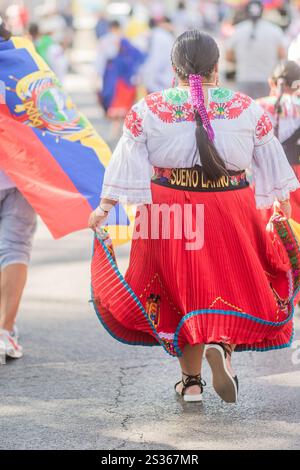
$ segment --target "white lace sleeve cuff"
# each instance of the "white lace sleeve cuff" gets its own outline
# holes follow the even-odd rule
[[[119,201],[123,203],[138,205],[152,202],[150,183],[151,185],[152,168],[148,159],[148,151],[145,143],[138,141],[127,135],[123,135],[119,142],[105,173],[101,197]]]
[[[273,136],[269,141],[261,145],[255,147],[253,166],[253,178],[255,189],[256,204],[258,208],[270,208],[276,200],[285,200],[289,198],[290,193],[298,189],[300,185],[292,168],[289,163],[282,147],[277,138]]]

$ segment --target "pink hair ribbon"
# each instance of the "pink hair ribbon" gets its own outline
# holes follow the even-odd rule
[[[213,141],[215,136],[205,105],[205,101],[202,82],[203,82],[203,78],[201,75],[191,74],[189,77],[189,81],[191,93],[192,103],[194,107],[198,112],[202,120],[203,125],[207,133],[209,140]]]

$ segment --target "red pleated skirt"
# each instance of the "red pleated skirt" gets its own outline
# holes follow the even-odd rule
[[[293,335],[294,299],[300,284],[300,261],[299,246],[286,219],[278,216],[273,219],[274,233],[268,233],[256,206],[252,189],[246,188],[221,192],[195,192],[169,188],[152,183],[153,205],[142,206],[137,215],[137,233],[143,233],[141,237],[136,236],[132,243],[129,268],[124,278],[119,271],[109,239],[96,237],[92,265],[92,299],[99,319],[112,336],[123,343],[148,346],[161,345],[171,355],[180,357],[186,344],[192,345],[224,342],[236,346],[236,350],[255,350],[262,351],[287,347],[291,344]],[[182,230],[183,236],[178,236],[178,228],[185,225],[183,219],[175,213],[170,216],[170,237],[166,235],[152,211],[154,204],[158,207],[190,207],[195,233],[201,230],[202,243],[194,249],[190,249],[191,237]],[[203,218],[197,227],[197,208],[201,207]]]

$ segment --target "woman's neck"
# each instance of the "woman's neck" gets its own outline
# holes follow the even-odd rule
[[[215,83],[204,83],[201,85],[205,88],[216,88],[218,85]],[[178,87],[183,88],[190,88],[190,85],[186,83],[180,83],[179,82]]]
[[[218,85],[216,80],[214,81],[206,81],[208,82],[203,81],[202,84],[203,87],[212,87],[210,88],[217,87]],[[187,82],[180,80],[179,81],[178,86],[181,87],[189,88],[190,86],[191,85]]]

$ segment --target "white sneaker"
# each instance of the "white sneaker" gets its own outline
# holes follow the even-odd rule
[[[5,360],[6,356],[16,359],[21,358],[23,355],[23,350],[22,346],[19,345],[16,339],[12,338],[9,332],[5,330],[1,329],[0,330],[0,360],[2,364],[4,363],[5,365]]]

